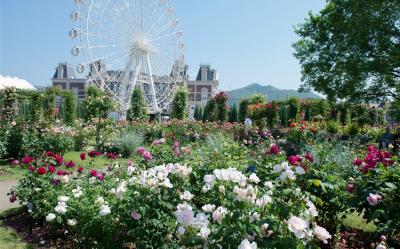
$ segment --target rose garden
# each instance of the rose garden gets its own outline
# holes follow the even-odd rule
[[[173,121],[148,122],[142,110],[132,110],[128,121],[120,122],[105,118],[114,105],[104,92],[91,88],[85,104],[85,118],[76,119],[76,112],[70,111],[57,116],[46,107],[54,97],[63,94],[52,90],[42,93],[6,89],[2,94],[1,155],[9,165],[3,166],[3,177],[15,177],[20,181],[9,193],[9,200],[22,205],[4,223],[14,227],[13,219],[18,221],[17,231],[37,245],[88,248],[331,248],[367,248],[373,244],[376,248],[398,247],[400,220],[399,204],[400,173],[398,141],[392,141],[379,150],[380,140],[385,130],[381,115],[364,105],[355,105],[350,108],[342,109],[325,101],[300,101],[293,99],[286,102],[267,103],[259,94],[242,101],[236,122],[226,122],[231,113],[226,107],[227,95],[222,92],[210,99],[204,114],[205,121],[185,121],[186,93],[181,89],[174,102]],[[245,116],[251,118],[252,124],[241,125]]]

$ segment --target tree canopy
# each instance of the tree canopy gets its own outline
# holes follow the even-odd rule
[[[300,61],[302,69],[302,84],[299,90],[308,91],[312,89],[318,92],[325,94],[330,101],[338,99],[358,101],[380,100],[388,98],[400,100],[400,2],[396,0],[362,0],[328,0],[326,7],[317,14],[310,13],[305,22],[296,28],[296,33],[302,38],[294,44],[296,58]]]

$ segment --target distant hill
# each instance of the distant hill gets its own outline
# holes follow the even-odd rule
[[[287,90],[279,89],[270,85],[265,86],[257,83],[255,83],[244,87],[230,91],[228,93],[230,97],[230,102],[231,106],[234,103],[238,104],[241,99],[247,98],[256,93],[262,94],[266,96],[267,101],[280,100],[286,100],[291,97],[296,97],[300,99],[322,99],[322,97],[310,92],[311,93],[301,93],[295,90]]]

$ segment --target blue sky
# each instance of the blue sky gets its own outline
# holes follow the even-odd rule
[[[209,63],[218,70],[220,79],[220,89],[229,90],[244,86],[250,83],[268,84],[284,89],[297,89],[301,82],[300,67],[297,60],[292,55],[294,51],[291,44],[299,39],[293,31],[293,26],[303,21],[309,11],[318,12],[325,4],[325,0],[170,0],[170,4],[174,6],[182,28],[185,45],[185,56],[191,77],[194,78],[200,63]],[[69,52],[74,43],[67,35],[72,26],[69,16],[74,8],[73,0],[0,0],[1,15],[0,74],[20,77],[26,79],[35,85],[48,85],[58,62],[79,63]]]

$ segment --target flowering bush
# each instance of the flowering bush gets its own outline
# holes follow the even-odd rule
[[[129,126],[134,133],[145,133],[143,143],[135,151],[126,164],[118,162],[119,154],[111,150],[92,150],[82,153],[78,161],[65,160],[62,155],[49,151],[39,158],[27,155],[20,160],[27,174],[10,194],[10,199],[27,205],[30,215],[46,227],[59,231],[68,231],[76,239],[77,247],[100,248],[317,248],[333,248],[336,241],[340,240],[342,231],[341,218],[352,208],[377,224],[378,231],[369,237],[376,242],[382,234],[386,236],[379,245],[397,245],[399,212],[395,209],[399,204],[399,170],[398,158],[385,151],[378,150],[371,146],[366,150],[362,147],[351,148],[339,142],[315,139],[320,131],[313,124],[302,122],[292,124],[287,137],[288,142],[301,145],[297,151],[288,154],[284,144],[274,139],[270,131],[254,128],[247,130],[239,124],[175,121],[150,125],[138,121],[130,124],[110,124],[105,132],[101,134],[110,146],[107,134],[116,137]],[[108,165],[102,168],[93,164],[95,157],[108,157]]]

